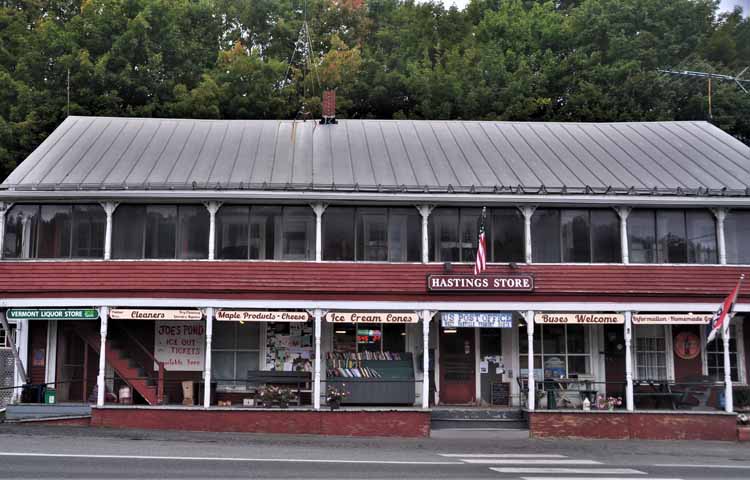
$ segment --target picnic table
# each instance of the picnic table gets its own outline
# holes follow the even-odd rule
[[[673,410],[677,409],[678,400],[682,398],[683,392],[672,391],[672,385],[669,381],[659,380],[639,380],[634,383],[635,390],[633,394],[635,398],[650,398],[654,400],[658,407],[664,404],[670,405]]]

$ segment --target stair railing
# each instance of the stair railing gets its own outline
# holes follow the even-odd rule
[[[158,368],[157,391],[157,404],[164,404],[164,384],[165,370],[164,363],[156,360],[153,354],[142,343],[138,338],[124,328],[117,327],[117,329],[125,334],[131,342],[140,348],[153,363],[157,364]]]

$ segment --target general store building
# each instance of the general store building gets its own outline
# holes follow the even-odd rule
[[[58,402],[94,402],[94,418],[112,425],[159,408],[165,422],[186,422],[165,412],[257,412],[257,389],[288,380],[302,414],[325,410],[328,387],[347,389],[344,407],[361,412],[428,412],[435,406],[580,409],[583,396],[566,394],[567,389],[623,398],[622,411],[681,409],[676,400],[719,411],[727,406],[721,386],[725,379],[722,339],[705,345],[705,323],[750,264],[750,148],[706,122],[602,123],[517,123],[505,122],[340,120],[332,125],[288,120],[250,121],[69,117],[1,184],[0,306],[13,328],[27,379],[18,368],[12,385],[47,385]],[[744,402],[750,342],[748,286],[741,288],[729,346],[735,402]],[[649,387],[681,384],[716,384],[698,398],[649,395]],[[472,271],[483,207],[488,255],[488,269],[476,277]],[[128,390],[134,405],[122,405],[121,391]]]

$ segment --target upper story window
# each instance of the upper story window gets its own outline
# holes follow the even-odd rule
[[[421,217],[415,208],[328,207],[322,218],[322,234],[323,250],[322,255],[324,260],[388,261],[393,262],[419,261],[421,257]]]
[[[208,257],[209,214],[204,205],[127,205],[121,205],[115,210],[113,218],[112,247],[112,257],[122,259],[199,259]]]
[[[430,216],[429,234],[430,246],[430,260],[440,262],[473,262],[476,254],[481,208],[436,208]],[[486,241],[489,261],[498,262],[523,261],[525,257],[524,238],[524,223],[522,214],[516,208],[494,208],[488,209],[485,225]]]
[[[103,258],[106,216],[101,206],[94,204],[69,205],[59,204],[19,204],[12,207],[6,214],[6,221],[3,254],[5,258],[27,259],[32,258]]]
[[[312,260],[315,256],[315,215],[310,207],[290,206],[263,206],[225,205],[216,214],[216,258],[225,259],[286,260]]]
[[[726,249],[727,263],[732,264],[750,264],[750,210],[732,210],[727,215],[724,224]]]
[[[628,230],[629,256],[631,263],[687,263],[706,264],[717,263],[717,246],[715,220],[712,214],[705,210],[644,210],[638,209],[631,212],[628,218]]]
[[[619,218],[615,211],[610,209],[558,209],[544,208],[535,210],[531,225],[533,262],[548,262],[615,263],[621,261]]]

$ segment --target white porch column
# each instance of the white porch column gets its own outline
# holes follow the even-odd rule
[[[620,231],[621,253],[622,264],[629,264],[629,250],[627,228],[627,219],[632,209],[631,207],[617,207],[616,210],[619,216],[620,220]]]
[[[118,202],[101,202],[101,205],[105,211],[106,217],[105,241],[104,246],[104,260],[111,260],[112,231],[112,219],[114,212],[118,206]]]
[[[208,260],[215,260],[215,220],[216,214],[221,206],[221,202],[213,201],[204,203],[209,213],[210,218],[209,229]]]
[[[434,205],[429,205],[425,204],[416,206],[422,218],[422,263],[429,263],[429,216],[435,207]]]
[[[725,228],[724,228],[726,216],[728,212],[726,209],[720,208],[712,209],[716,219],[716,229],[719,263],[723,265],[727,263],[725,232]]]
[[[422,390],[422,408],[426,410],[429,406],[429,383],[430,379],[429,374],[429,327],[432,316],[430,310],[422,310],[423,332],[423,364],[422,369],[423,373]]]
[[[57,343],[58,324],[58,320],[49,320],[47,323],[47,337],[46,350],[45,373],[45,384],[51,384],[54,389],[55,388],[56,378]]]
[[[525,263],[532,263],[532,247],[531,224],[531,220],[534,212],[536,208],[535,206],[521,206],[523,207],[518,207],[524,217],[524,228],[525,250]],[[533,317],[531,322],[533,324]]]
[[[204,368],[204,392],[203,405],[206,409],[210,407],[211,395],[212,363],[212,335],[214,311],[213,307],[206,307],[206,346]]]
[[[734,411],[733,404],[733,395],[731,373],[730,350],[729,351],[730,331],[729,327],[730,317],[725,320],[725,326],[722,330],[724,370],[725,379],[725,411],[730,413]]]
[[[6,213],[11,207],[13,203],[0,202],[0,259],[4,258],[3,257],[4,243],[5,225],[5,217]]]
[[[322,216],[327,207],[327,204],[322,203],[310,204],[316,216],[316,233],[315,240],[316,238],[315,249],[315,262],[322,262]]]
[[[99,308],[100,322],[100,340],[99,365],[99,370],[97,380],[97,406],[100,407],[104,405],[105,399],[105,379],[106,357],[106,344],[108,324],[108,306],[103,306]]]
[[[535,390],[534,367],[534,357],[533,338],[535,325],[534,324],[534,311],[529,309],[526,313],[526,318],[528,341],[528,393],[527,398],[529,411],[535,411]]]
[[[314,374],[313,393],[313,405],[315,410],[320,410],[321,378],[321,318],[323,314],[321,309],[314,309],[314,325],[315,347]]]
[[[632,366],[632,353],[631,349],[632,337],[632,311],[626,311],[625,314],[624,337],[625,347],[625,361],[626,383],[626,411],[634,411],[633,379]]]

